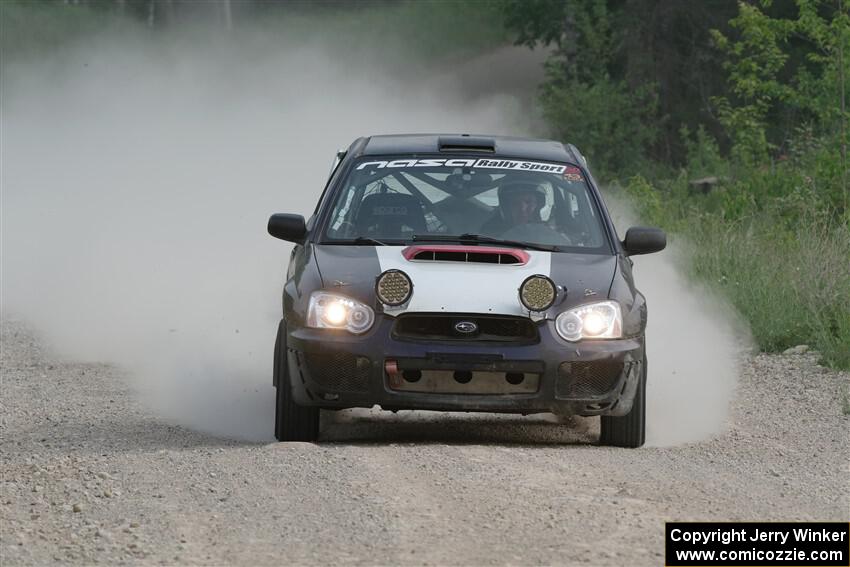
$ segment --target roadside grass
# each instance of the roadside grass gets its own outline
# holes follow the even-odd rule
[[[691,243],[689,270],[691,277],[706,283],[726,297],[749,324],[753,338],[762,352],[778,352],[803,343],[820,352],[824,365],[850,370],[850,224],[816,207],[803,207],[795,200],[790,211],[788,199],[763,199],[757,204],[746,186],[723,188],[708,196],[690,193],[686,174],[654,186],[641,177],[632,178],[625,189],[644,221],[666,229],[673,239],[681,235]]]
[[[777,228],[777,223],[768,216],[726,224],[715,217],[696,224],[692,237],[696,243],[692,267],[694,275],[720,290],[749,322],[752,334],[761,349],[768,352],[778,352],[799,344],[808,344],[820,352],[826,365],[841,368],[850,368],[850,231],[847,226],[816,219],[801,223],[792,231]]]

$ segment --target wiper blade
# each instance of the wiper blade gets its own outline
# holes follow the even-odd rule
[[[488,243],[546,251],[557,251],[559,247],[552,245],[539,244],[521,241],[509,240],[469,233],[465,233],[460,235],[431,235],[427,234],[421,235],[414,235],[411,240],[418,241],[451,242],[465,242]]]
[[[350,241],[350,242],[354,244],[368,244],[382,246],[388,246],[383,242],[369,237],[359,236]]]

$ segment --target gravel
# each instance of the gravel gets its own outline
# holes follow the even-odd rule
[[[264,564],[268,563],[449,564],[528,564],[657,565],[663,563],[663,523],[676,520],[850,520],[850,418],[841,410],[850,375],[818,367],[816,353],[756,356],[746,361],[727,429],[712,440],[678,447],[625,450],[594,446],[598,420],[457,414],[345,412],[323,420],[323,443],[247,443],[218,438],[167,423],[137,402],[123,372],[111,366],[54,360],[25,326],[9,321],[2,323],[2,385],[0,533],[0,564]]]

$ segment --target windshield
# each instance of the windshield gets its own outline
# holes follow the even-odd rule
[[[372,240],[379,244],[396,245],[417,241],[438,240],[490,240],[495,239],[576,252],[609,252],[602,222],[580,168],[566,164],[476,157],[422,158],[372,156],[355,162],[335,200],[324,236],[325,241],[339,243]]]

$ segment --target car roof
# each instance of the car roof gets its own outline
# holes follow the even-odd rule
[[[363,139],[365,143],[358,155],[436,154],[469,153],[481,153],[482,157],[504,157],[561,161],[576,163],[583,161],[579,152],[574,146],[553,140],[503,136],[444,133],[446,134],[410,134],[376,135]]]

